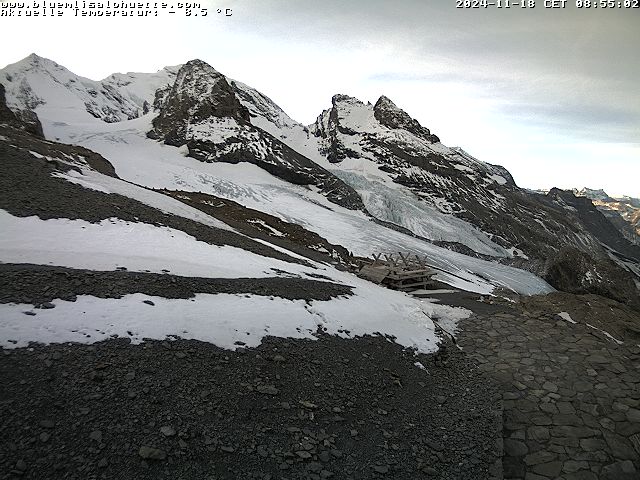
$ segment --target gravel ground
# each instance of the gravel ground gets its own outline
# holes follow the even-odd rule
[[[349,339],[320,335],[318,341],[266,338],[261,347],[233,352],[197,341],[150,341],[135,346],[119,338],[91,345],[64,344],[0,351],[0,478],[61,479],[312,479],[334,478],[345,479],[391,478],[398,479],[488,479],[500,456],[501,411],[498,391],[461,352],[454,348],[444,349],[440,354],[416,356],[383,337]],[[418,359],[426,369],[413,365]]]
[[[351,287],[333,283],[301,278],[211,278],[185,277],[166,274],[145,273],[124,271],[97,271],[31,264],[0,264],[0,303],[29,303],[37,305],[57,299],[74,301],[77,295],[90,295],[102,298],[119,298],[127,294],[138,293],[169,298],[191,298],[197,293],[221,293],[234,294],[238,293],[280,297],[291,300],[301,299],[326,301],[339,296],[352,294]]]

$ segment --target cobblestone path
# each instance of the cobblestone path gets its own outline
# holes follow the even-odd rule
[[[601,331],[548,312],[524,312],[505,306],[490,312],[477,313],[459,325],[458,345],[480,363],[481,369],[497,380],[503,389],[504,413],[504,444],[503,471],[505,479],[543,480],[547,479],[578,480],[608,479],[613,480],[640,480],[640,347],[634,342],[619,343]]]

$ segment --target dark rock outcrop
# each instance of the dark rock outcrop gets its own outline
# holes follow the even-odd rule
[[[589,198],[600,212],[632,243],[636,245],[640,245],[640,199],[627,196],[616,198],[611,197],[602,189],[595,189],[584,188],[580,189],[573,189],[573,193],[578,197],[584,197]]]
[[[231,200],[209,194],[184,191],[159,190],[165,194],[171,196],[220,220],[247,236],[264,240],[315,261],[335,263],[346,268],[353,259],[344,247],[329,242],[321,236],[295,223],[286,222],[279,218],[257,210],[245,207],[238,203]]]
[[[560,291],[577,294],[585,294],[590,293],[599,295],[619,301],[640,310],[640,295],[634,281],[633,275],[623,270],[611,260],[605,259],[596,259],[577,248],[567,247],[548,260],[544,277],[547,282]]]
[[[439,142],[439,138],[431,133],[429,129],[420,125],[418,121],[409,116],[406,112],[399,108],[387,97],[383,95],[378,100],[374,106],[374,117],[383,125],[392,129],[403,129],[411,133],[432,143]]]
[[[345,146],[339,139],[339,134],[352,135],[356,134],[356,132],[342,125],[338,116],[338,105],[343,102],[358,102],[358,100],[346,95],[339,94],[332,96],[332,108],[322,113],[324,114],[319,116],[314,125],[312,125],[311,130],[315,136],[325,140],[320,145],[320,152],[332,163],[337,163],[348,157],[353,158],[359,158],[360,156],[357,152]]]
[[[6,104],[6,100],[5,87],[0,82],[0,121],[4,123],[9,123],[14,122],[17,120],[14,113],[8,108]]]
[[[0,123],[7,124],[25,131],[34,135],[40,138],[44,138],[42,126],[36,114],[30,110],[21,110],[16,113],[9,109],[6,104],[5,87],[0,83]]]
[[[161,108],[160,114],[153,120],[153,129],[149,136],[156,139],[162,138],[169,145],[181,146],[187,143],[189,135],[187,128],[191,125],[207,121],[210,117],[225,118],[233,118],[241,124],[245,122],[250,123],[249,113],[236,97],[225,77],[210,66],[200,60],[191,60],[181,68],[174,84],[169,92],[162,91],[160,98],[156,100]]]

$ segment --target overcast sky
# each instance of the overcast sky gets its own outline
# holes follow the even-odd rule
[[[579,187],[604,188],[609,194],[640,196],[640,8],[578,9],[571,0],[564,9],[545,9],[543,0],[537,0],[535,9],[509,8],[457,9],[455,0],[380,1],[232,0],[225,2],[201,2],[210,9],[207,17],[162,16],[155,18],[73,18],[12,18],[0,17],[0,67],[17,61],[33,52],[58,62],[77,74],[97,80],[117,71],[153,71],[195,58],[205,60],[222,73],[253,86],[272,98],[293,118],[308,125],[328,106],[333,93],[345,93],[373,103],[383,93],[439,136],[445,145],[460,146],[481,160],[506,166],[520,186],[532,188]],[[215,8],[233,9],[230,17],[215,13]]]

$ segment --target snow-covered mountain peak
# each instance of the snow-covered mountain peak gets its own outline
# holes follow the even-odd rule
[[[375,104],[365,103],[358,99],[345,94],[337,94],[332,97],[332,107],[322,112],[310,129],[313,134],[319,138],[320,152],[333,164],[348,158],[371,158],[374,149],[379,154],[374,154],[375,160],[386,162],[387,156],[379,150],[381,143],[409,145],[414,150],[424,156],[430,153],[449,153],[448,149],[439,143],[439,139],[391,101],[387,96],[381,96]]]
[[[249,121],[250,117],[246,108],[239,102],[225,76],[203,61],[196,59],[188,62],[180,68],[175,79],[175,82],[167,99],[167,108],[172,109],[180,106],[189,108],[189,113],[195,121],[206,119],[211,116],[218,117],[231,117],[237,120]]]
[[[10,65],[17,69],[21,69],[26,71],[29,70],[39,69],[43,72],[47,71],[51,72],[56,70],[60,70],[67,71],[67,69],[63,67],[54,61],[40,56],[35,53],[32,53],[20,61]]]
[[[322,139],[324,153],[331,162],[338,162],[348,157],[353,158],[359,158],[363,156],[358,148],[350,148],[354,142],[361,143],[360,140],[370,139],[374,136],[379,139],[407,142],[416,145],[416,148],[432,150],[431,144],[439,143],[439,139],[404,111],[396,106],[394,102],[384,95],[380,97],[374,105],[345,94],[337,94],[332,97],[332,107],[322,112],[314,124],[310,128],[314,135]],[[338,137],[346,135],[353,138],[344,141]],[[362,136],[357,140],[355,136]]]
[[[65,67],[50,59],[40,56],[35,53],[31,53],[30,55],[14,63],[8,65],[2,70],[9,69],[14,72],[19,72],[38,71],[45,74],[55,74],[55,72],[66,72],[71,73]]]
[[[6,66],[2,71],[3,74],[0,79],[4,83],[7,93],[7,104],[10,108],[17,109],[27,109],[32,110],[42,104],[46,103],[46,99],[34,92],[28,80],[29,77],[42,77],[41,81],[46,79],[58,83],[66,83],[75,76],[68,70],[55,62],[33,53],[18,62]]]
[[[150,110],[155,101],[157,91],[169,89],[173,84],[182,65],[168,66],[154,73],[126,72],[128,73],[114,73],[103,79],[101,83],[110,85],[117,89],[120,93],[139,107],[146,113]]]
[[[113,85],[88,79],[77,75],[55,62],[32,53],[23,60],[7,66],[0,71],[0,81],[5,85],[7,105],[15,112],[24,111],[34,111],[46,126],[46,120],[69,123],[90,123],[96,119],[109,123],[136,118],[141,114],[139,106],[121,94]]]
[[[120,86],[126,86],[134,82],[140,77],[159,76],[173,76],[175,81],[175,77],[180,69],[185,64],[177,64],[179,65],[166,66],[154,73],[140,72],[125,72],[127,73],[116,72],[112,73],[102,80],[104,82],[111,81],[116,82]]]
[[[366,104],[357,98],[342,94],[337,94],[332,97],[332,108],[336,113],[335,117],[340,127],[358,132],[375,130],[375,119],[373,115],[373,108],[371,104]]]
[[[334,107],[340,104],[350,104],[361,105],[359,104],[365,105],[362,101],[355,97],[345,94],[336,94],[332,96],[332,104]]]
[[[253,88],[241,82],[231,79],[227,77],[227,80],[233,89],[238,99],[249,111],[251,115],[253,123],[271,133],[272,129],[267,123],[278,129],[307,129],[302,125],[288,116],[275,102],[265,95]]]
[[[332,97],[332,108],[323,112],[319,117],[313,129],[319,133],[323,130],[322,126],[332,128],[339,128],[343,133],[350,134],[358,133],[369,134],[381,134],[388,130],[403,130],[428,143],[434,143],[439,142],[438,136],[432,135],[429,129],[424,127],[387,97],[382,95],[373,106],[370,102],[365,103],[357,98],[343,94],[337,94]]]
[[[250,123],[250,113],[237,98],[226,77],[205,62],[196,59],[188,62],[180,68],[171,89],[156,91],[155,107],[160,109],[160,113],[153,121],[153,129],[150,133],[151,138],[162,139],[168,144],[178,146],[186,144],[190,140],[210,140],[218,127],[234,132],[239,124]]]
[[[203,94],[210,93],[214,85],[220,80],[225,78],[222,74],[205,62],[198,59],[190,60],[180,68],[176,79],[175,88],[185,94]]]
[[[603,189],[593,189],[586,187],[581,188],[583,189],[575,190],[574,193],[577,197],[578,196],[586,197],[592,200],[606,201],[613,200]]]
[[[192,60],[181,67],[171,88],[167,91],[158,90],[154,104],[159,109],[159,113],[152,123],[153,129],[146,135],[172,146],[186,146],[189,156],[205,162],[252,163],[274,176],[299,185],[313,185],[332,202],[355,210],[363,208],[362,202],[356,192],[329,172],[284,143],[271,132],[279,130],[278,123],[284,127],[297,125],[268,98],[253,89],[229,80],[206,63],[199,60]],[[257,121],[256,126],[252,122],[252,114]]]

